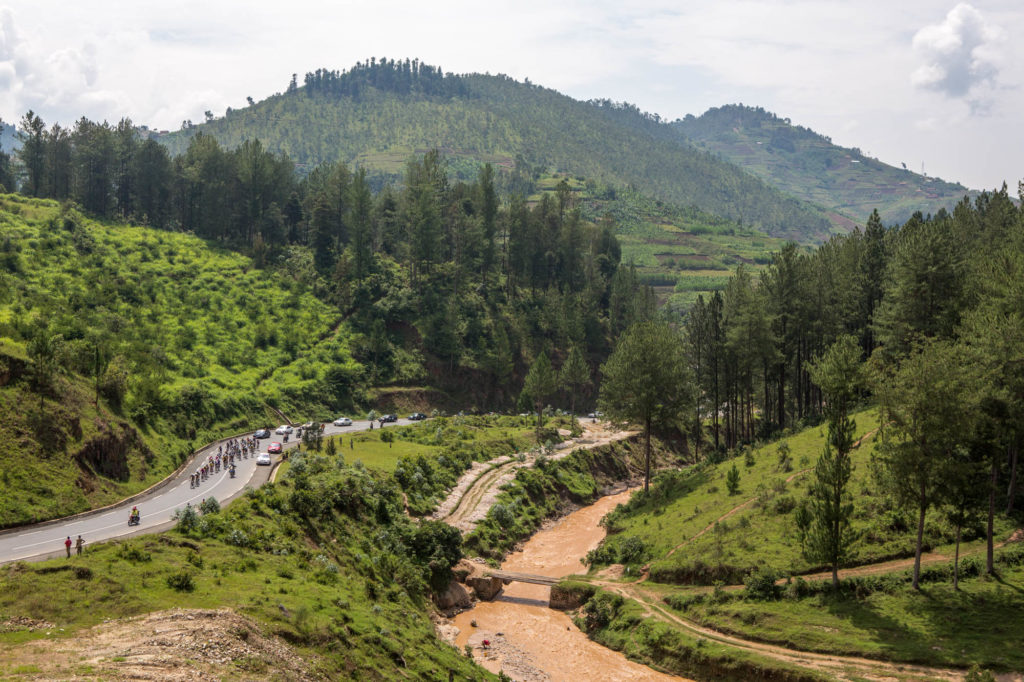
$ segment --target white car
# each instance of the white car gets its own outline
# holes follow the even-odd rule
[[[257,454],[256,463],[257,465],[270,466],[272,463],[272,459],[270,454],[265,452]]]
[[[289,425],[280,425],[276,430],[276,434],[281,435],[289,434],[293,431],[293,427]]]
[[[351,426],[353,422],[350,418],[346,417],[340,417],[333,421],[334,426],[342,427]]]

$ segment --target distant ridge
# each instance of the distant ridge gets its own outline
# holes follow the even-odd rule
[[[758,107],[728,105],[709,110],[699,117],[688,116],[671,124],[688,142],[731,161],[783,191],[863,224],[874,209],[878,209],[884,224],[903,223],[915,212],[934,215],[941,207],[949,210],[965,196],[977,197],[977,193],[961,185],[915,173],[905,168],[897,168],[866,156],[858,148],[845,148],[832,144],[831,139]]]
[[[438,147],[450,158],[452,170],[463,177],[474,176],[480,163],[489,161],[504,170],[535,175],[550,171],[559,171],[613,185],[632,186],[653,197],[728,218],[772,235],[804,241],[819,241],[836,229],[823,209],[785,194],[730,162],[693,147],[659,117],[643,113],[634,106],[605,100],[582,102],[548,89],[500,75],[453,75],[415,61],[370,60],[341,72],[322,69],[292,80],[285,92],[226,115],[159,138],[175,153],[184,153],[192,136],[202,132],[233,148],[250,138],[259,138],[268,149],[283,152],[307,169],[326,161],[341,161],[391,173],[400,173],[411,154]]]

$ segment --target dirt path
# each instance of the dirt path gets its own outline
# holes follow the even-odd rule
[[[518,469],[535,465],[538,457],[533,453],[522,453],[522,460],[517,456],[503,456],[487,462],[477,462],[461,477],[448,496],[431,518],[444,521],[466,533],[472,531],[476,524],[483,519],[494,504],[503,486],[512,481]],[[557,460],[568,456],[575,449],[591,449],[633,437],[637,432],[615,430],[607,423],[580,422],[584,432],[579,437],[559,444],[555,453],[547,456],[547,460]]]
[[[645,608],[647,616],[676,625],[697,636],[789,664],[822,672],[841,680],[875,680],[879,681],[906,680],[946,680],[951,682],[963,680],[963,671],[889,662],[857,657],[814,653],[795,650],[775,645],[756,642],[725,634],[697,624],[670,612],[659,604],[658,596],[645,592],[638,584],[602,583],[603,587],[639,603]]]

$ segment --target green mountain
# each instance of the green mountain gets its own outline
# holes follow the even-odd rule
[[[319,71],[306,75],[303,86],[293,81],[287,91],[246,108],[160,138],[174,154],[184,154],[191,139],[200,132],[211,135],[227,147],[237,147],[248,139],[258,138],[269,150],[283,152],[307,170],[324,161],[342,161],[396,174],[412,154],[436,147],[449,159],[454,173],[473,178],[480,163],[487,160],[508,173],[509,181],[526,180],[548,171],[562,172],[621,187],[635,186],[652,197],[719,215],[771,234],[806,241],[827,237],[832,227],[821,209],[791,197],[716,155],[692,148],[669,124],[632,106],[605,101],[580,102],[550,89],[498,75],[444,75],[437,69],[416,62],[379,62],[358,65],[346,72]]]
[[[878,209],[884,224],[903,223],[914,213],[934,214],[941,208],[949,210],[966,195],[977,196],[976,192],[963,186],[891,166],[866,156],[858,148],[844,148],[833,144],[829,138],[762,109],[737,105],[709,109],[701,117],[688,116],[671,124],[689,142],[702,149],[735,163],[778,189],[811,203],[827,208],[834,225],[864,224],[873,210]]]

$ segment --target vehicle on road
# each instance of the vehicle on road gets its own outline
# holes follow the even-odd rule
[[[140,513],[136,507],[134,507],[130,512],[128,523],[128,526],[139,525],[141,522],[141,517]]]
[[[384,414],[379,417],[379,421],[381,424],[386,423],[396,422],[398,418],[396,414]]]
[[[420,412],[416,412],[409,415],[408,419],[412,421],[416,421],[423,420],[427,418],[425,414]]]
[[[282,444],[279,442],[271,442],[266,451],[271,454],[277,454],[282,452]]]
[[[254,438],[259,439],[264,439],[269,438],[271,434],[269,429],[258,429],[254,434]]]
[[[258,453],[256,460],[256,464],[259,466],[268,466],[272,464],[272,459],[270,453]]]
[[[300,430],[306,430],[314,428],[320,425],[316,422],[312,421],[308,421],[299,427]]]
[[[333,425],[338,427],[342,427],[351,426],[353,422],[350,418],[346,417],[339,417],[333,421]]]
[[[293,430],[293,426],[285,424],[278,427],[275,432],[279,435],[290,434]]]

